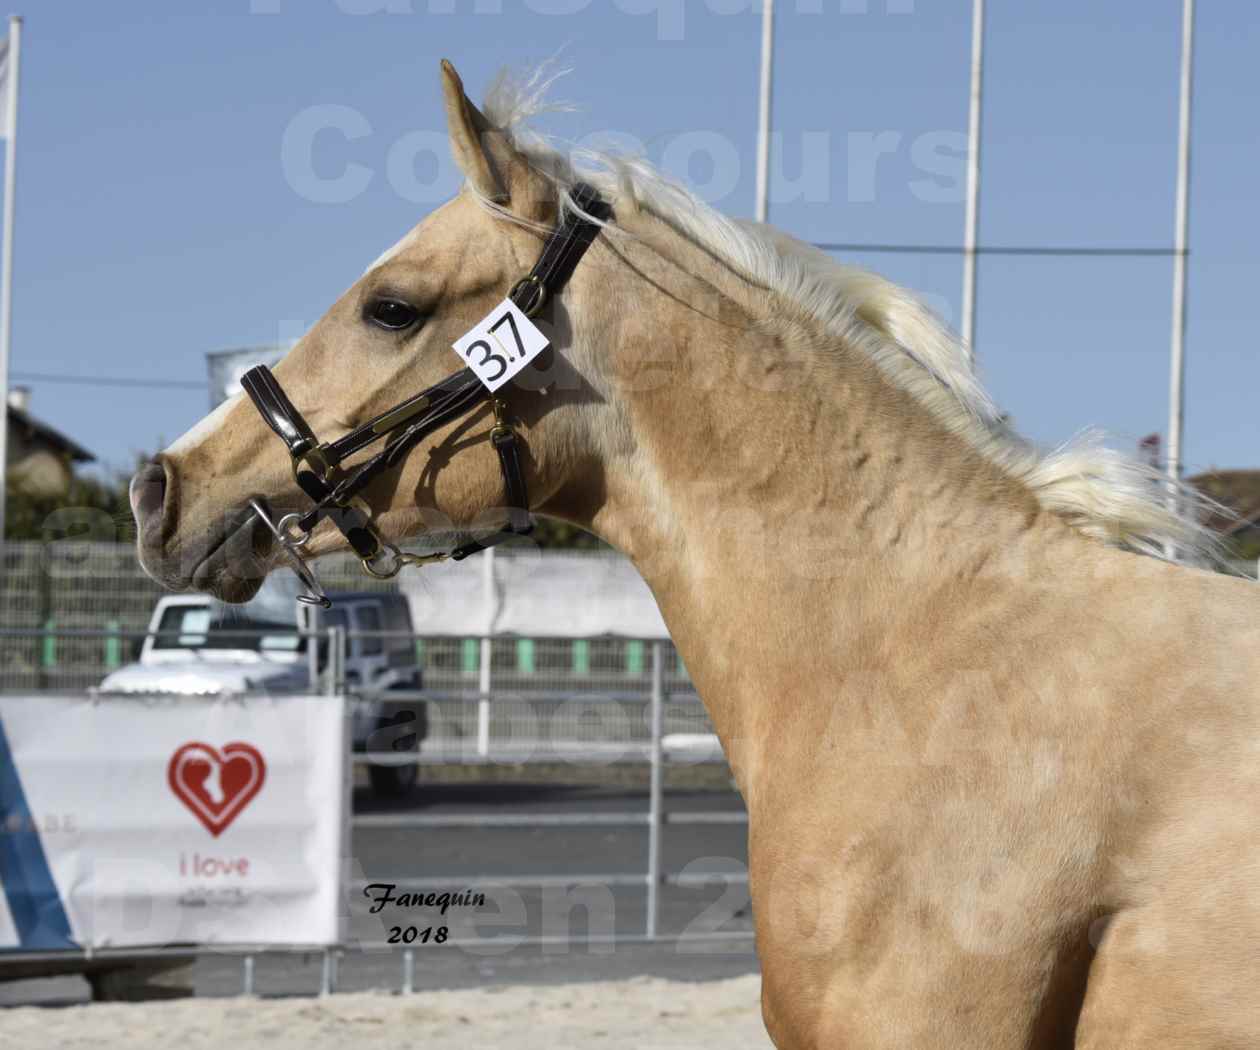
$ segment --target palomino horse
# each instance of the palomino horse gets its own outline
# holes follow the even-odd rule
[[[977,385],[959,345],[911,296],[877,277],[840,266],[781,234],[728,221],[637,161],[605,159],[584,175],[613,213],[563,289],[538,315],[554,346],[501,393],[520,438],[532,509],[587,527],[628,554],[651,586],[720,736],[749,809],[750,874],[768,1029],[779,1048],[1212,1048],[1260,1046],[1260,597],[1250,584],[1148,557],[1170,543],[1192,553],[1207,546],[1198,527],[1168,510],[1148,471],[1088,442],[1045,455],[1014,436]],[[451,348],[532,265],[568,206],[573,168],[521,124],[538,107],[536,85],[498,87],[482,113],[447,63],[442,72],[451,143],[467,185],[377,261],[289,353],[274,375],[321,436],[342,435],[458,368]],[[133,491],[142,563],[162,583],[245,600],[280,553],[246,507],[253,497],[280,511],[308,508],[284,450],[246,399],[226,403],[138,475]],[[489,440],[494,422],[486,405],[432,433],[360,493],[379,535],[444,548],[448,532],[502,521],[503,479]],[[345,545],[333,522],[320,524],[306,548],[315,555]]]

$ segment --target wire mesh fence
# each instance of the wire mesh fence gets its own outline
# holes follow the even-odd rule
[[[651,686],[651,640],[611,636],[561,638],[502,635],[489,638],[426,634],[412,638],[416,666],[421,668],[430,739],[454,743],[486,736],[495,743],[524,740],[641,743],[651,739],[647,707]],[[3,571],[0,575],[0,692],[68,691],[98,688],[107,676],[137,659],[157,601],[165,593],[139,568],[133,547],[120,544],[63,541],[56,543],[8,543],[3,546]],[[701,734],[711,732],[709,720],[693,692],[687,671],[672,643],[664,642],[665,733]],[[398,591],[397,583],[366,583],[353,558],[322,559],[320,569],[330,591]],[[348,643],[353,652],[371,633],[350,631]],[[488,647],[488,666],[483,673],[483,645]],[[486,707],[470,701],[488,699]]]
[[[491,650],[488,683],[493,699],[488,711],[490,741],[647,742],[651,736],[646,706],[652,685],[648,641],[608,637],[560,639],[499,636],[487,640]],[[423,669],[426,694],[441,698],[429,702],[430,736],[453,741],[477,737],[481,710],[469,701],[480,696],[481,639],[432,637],[416,639],[418,664]],[[665,646],[666,733],[706,733],[712,731],[705,711],[694,694],[686,669],[671,643]]]
[[[491,638],[484,641],[494,650],[489,679],[481,680],[479,656],[482,639],[411,636],[423,682],[421,688],[383,691],[351,681],[351,693],[403,706],[424,704],[429,748],[452,758],[478,758],[478,741],[485,738],[492,754],[506,749],[543,758],[586,745],[646,745],[651,739],[649,704],[652,684],[651,667],[643,667],[642,654],[653,641],[612,638],[564,639]],[[0,627],[0,693],[94,691],[106,699],[111,692],[144,693],[147,685],[121,685],[110,675],[132,660],[145,638],[167,636],[119,628],[71,628],[48,623],[38,628]],[[664,734],[710,734],[713,728],[671,643],[663,642]],[[210,681],[199,690],[187,679],[180,687],[195,692],[273,693],[327,689],[326,681],[310,679],[303,651],[309,638],[298,635],[300,650],[287,654],[293,673],[269,683],[239,689]],[[554,653],[564,653],[566,660],[541,670],[530,657],[543,642]],[[255,649],[259,631],[238,631],[243,652]],[[344,640],[351,649],[366,639],[351,631]],[[224,651],[216,648],[216,665],[221,670]]]
[[[8,541],[0,549],[0,629],[21,629],[32,632],[24,638],[6,637],[0,645],[0,689],[72,690],[95,687],[104,675],[132,660],[136,637],[147,629],[154,607],[164,590],[142,572],[131,544],[66,541],[48,543]],[[349,558],[329,558],[325,575],[335,584],[368,591]],[[82,631],[105,632],[99,637],[75,635]]]

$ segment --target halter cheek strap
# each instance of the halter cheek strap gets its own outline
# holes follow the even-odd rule
[[[504,482],[508,520],[499,531],[482,540],[470,539],[450,553],[450,559],[457,561],[496,545],[513,536],[526,535],[533,531],[534,524],[529,509],[527,489],[520,458],[521,441],[515,430],[500,420],[490,434],[491,445],[497,453]],[[498,414],[501,403],[496,400],[494,404]]]
[[[290,455],[295,481],[314,506],[273,522],[262,503],[250,501],[260,520],[271,530],[310,592],[298,600],[327,607],[331,604],[302,553],[316,526],[324,519],[332,521],[361,560],[364,570],[376,578],[393,578],[405,565],[462,559],[516,536],[528,534],[533,527],[521,454],[522,440],[506,419],[504,402],[489,393],[472,369],[464,368],[330,443],[322,444],[266,366],[255,367],[243,375],[241,384],[270,428],[283,440]],[[496,419],[490,437],[503,477],[508,519],[502,528],[482,540],[470,540],[448,552],[421,556],[403,552],[379,536],[360,492],[383,472],[399,467],[413,447],[438,428],[474,410],[490,399]],[[508,296],[525,315],[533,317],[561,290],[611,214],[611,208],[590,185],[578,184],[569,192],[573,206],[549,237],[532,271],[514,285]],[[343,472],[342,461],[379,440],[386,442],[382,450],[352,470]]]

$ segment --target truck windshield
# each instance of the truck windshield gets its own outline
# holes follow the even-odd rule
[[[158,635],[153,642],[154,649],[204,649],[297,652],[302,640],[297,636],[295,624],[254,619],[240,614],[216,618],[208,606],[175,606],[164,611],[159,623]]]

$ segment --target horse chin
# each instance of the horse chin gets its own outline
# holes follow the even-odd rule
[[[171,591],[206,593],[225,602],[239,605],[256,595],[273,564],[275,545],[273,537],[247,507],[229,515],[216,527],[194,536],[174,537],[175,542],[165,547],[147,544],[141,539],[139,551],[141,565],[149,576]]]
[[[221,529],[209,537],[204,547],[206,552],[192,573],[191,589],[208,594],[222,601],[234,604],[246,602],[257,594],[272,566],[271,559],[275,549],[274,538],[247,507],[229,517]]]
[[[261,588],[264,578],[243,579],[227,573],[211,576],[204,576],[199,573],[194,576],[192,590],[206,593],[223,602],[230,604],[243,604],[255,596]]]

